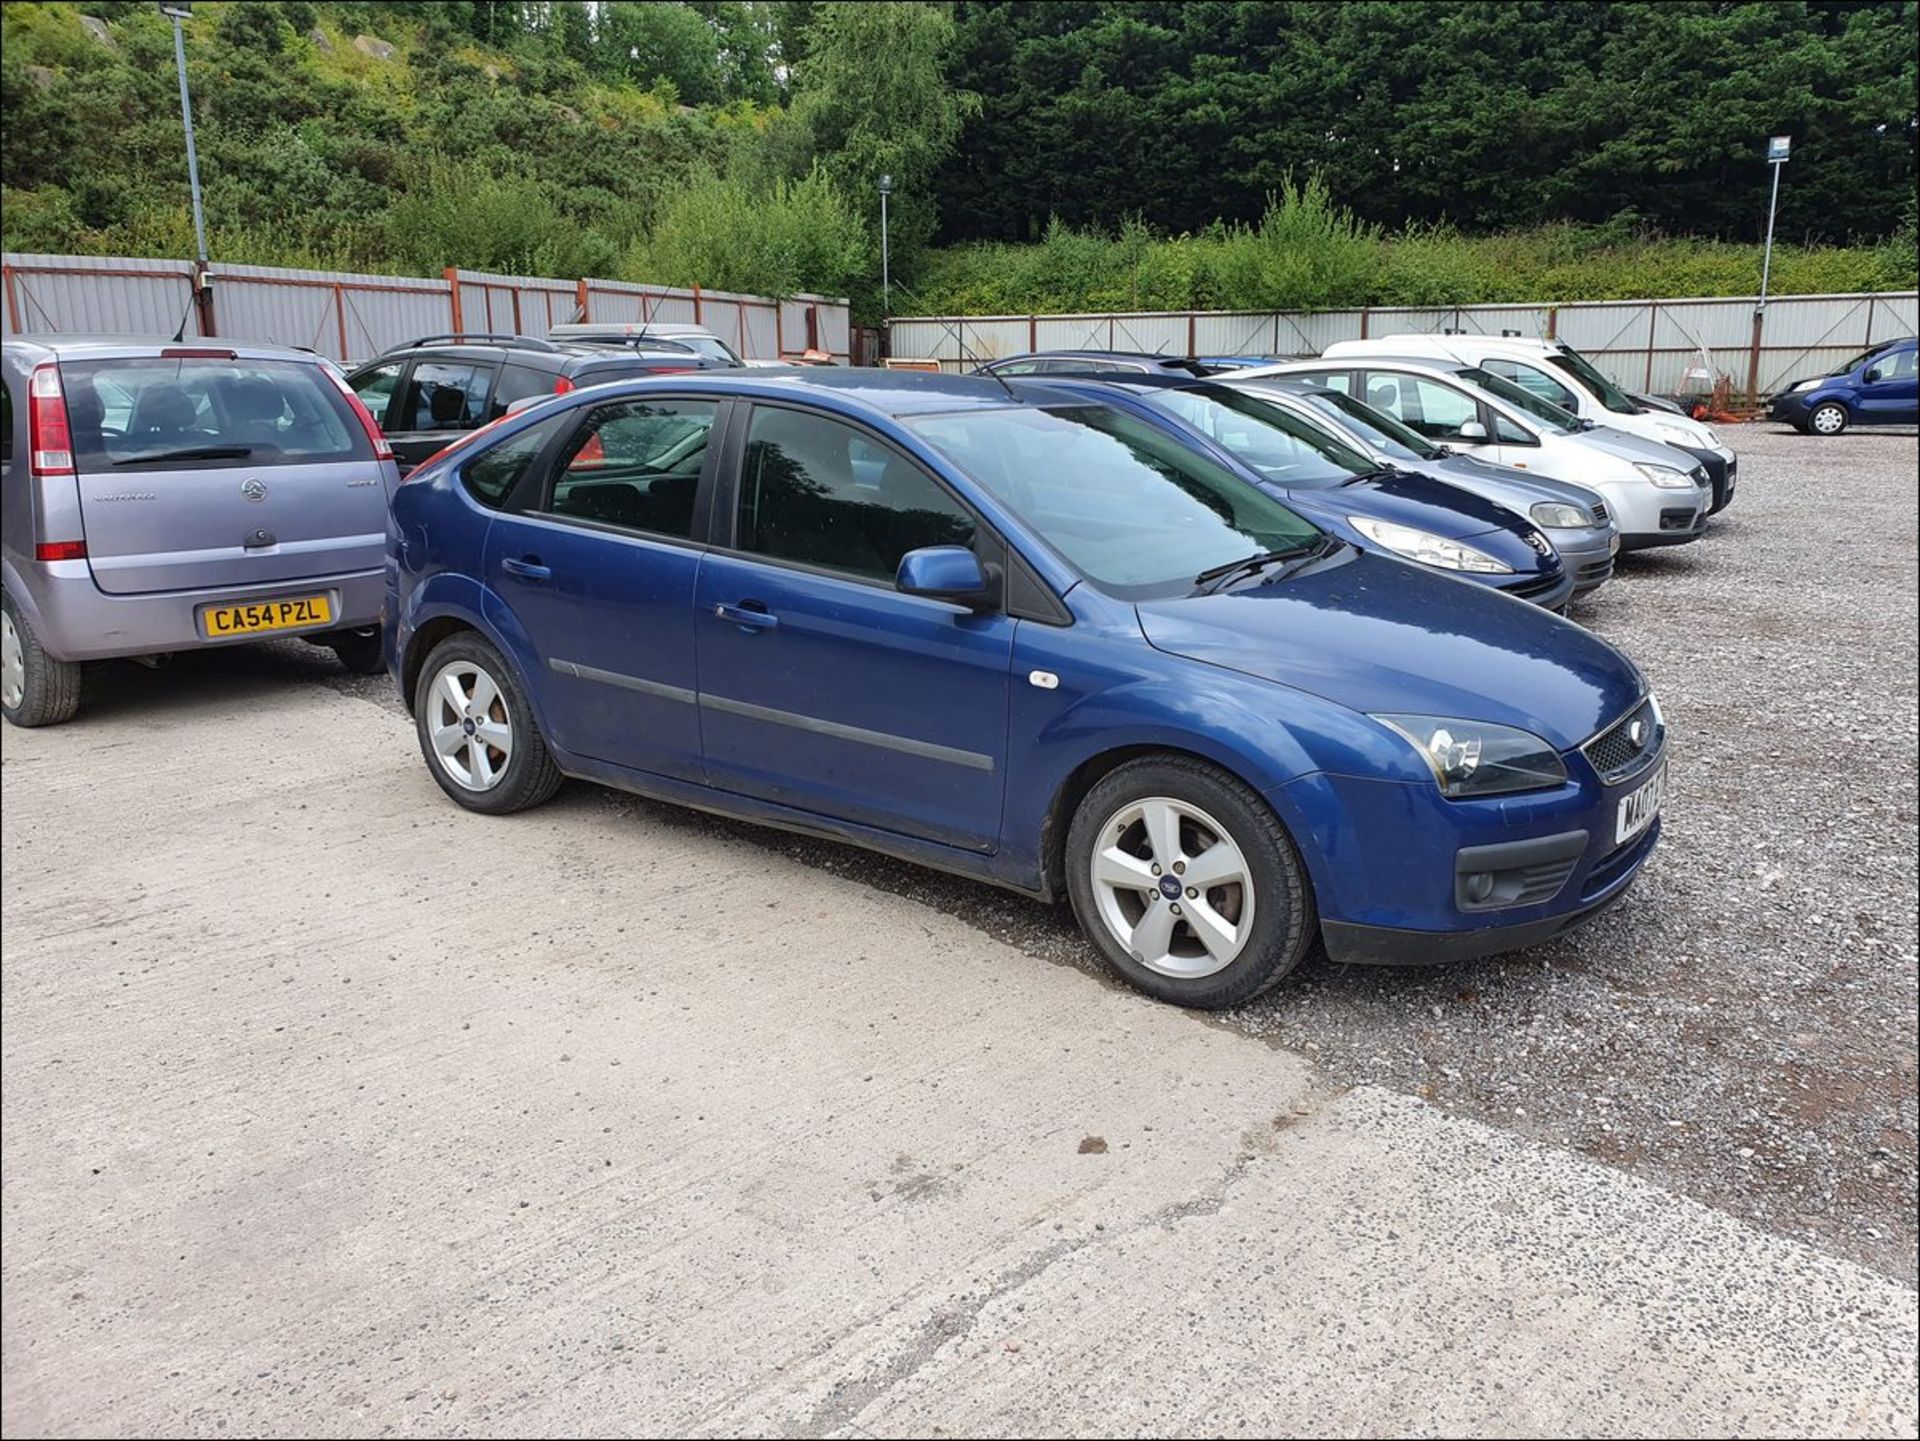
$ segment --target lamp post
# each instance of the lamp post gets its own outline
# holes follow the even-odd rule
[[[1750,402],[1757,398],[1759,364],[1764,312],[1767,300],[1778,197],[1782,168],[1789,158],[1791,143],[1790,135],[1771,136],[1768,143],[1767,160],[1773,170],[1767,231],[1763,257],[1763,268],[1758,302],[1754,314],[1747,393]]]
[[[891,175],[883,174],[878,183],[881,211],[883,281],[883,310],[890,310],[890,262],[888,220],[888,201],[892,188]]]
[[[184,49],[182,21],[191,17],[192,4],[185,0],[160,0],[158,10],[171,21],[184,125],[191,196],[198,260],[203,269],[208,259],[192,117]]]

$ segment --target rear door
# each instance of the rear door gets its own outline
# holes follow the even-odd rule
[[[489,406],[500,366],[498,360],[482,356],[452,355],[424,355],[416,357],[382,424],[403,473],[488,421]]]
[[[388,473],[344,395],[315,362],[287,359],[239,359],[228,353],[196,349],[152,357],[62,362],[61,377],[72,431],[88,558],[99,588],[117,594],[248,585],[377,569],[383,562]]]

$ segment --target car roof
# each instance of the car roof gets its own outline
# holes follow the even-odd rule
[[[1446,357],[1380,354],[1354,354],[1339,356],[1323,356],[1317,359],[1283,363],[1271,368],[1270,372],[1250,375],[1242,373],[1236,379],[1284,378],[1291,372],[1313,372],[1326,369],[1368,368],[1374,366],[1387,366],[1440,374],[1452,375],[1474,367],[1465,362]]]
[[[650,334],[665,337],[684,335],[719,338],[709,327],[695,323],[651,321],[633,322],[568,322],[550,327],[549,335],[557,341],[597,336],[602,337]]]
[[[1137,361],[1169,366],[1191,365],[1196,362],[1190,357],[1166,353],[1104,349],[1053,349],[1025,352],[997,358],[984,364],[997,365],[1019,360],[1042,359],[1079,358]]]
[[[594,395],[609,397],[670,392],[721,395],[768,400],[815,398],[874,416],[894,418],[928,414],[1033,408],[1049,404],[1085,403],[1084,397],[1058,391],[1038,378],[1003,381],[990,376],[940,374],[920,371],[895,371],[862,367],[717,368],[649,378],[639,377],[593,386]]]
[[[240,358],[298,360],[316,363],[325,358],[309,348],[215,337],[189,336],[177,341],[170,337],[135,334],[61,332],[16,334],[5,337],[8,348],[33,348],[60,358],[128,358],[159,357],[163,352],[192,350],[230,353]]]

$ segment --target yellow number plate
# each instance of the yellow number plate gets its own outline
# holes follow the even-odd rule
[[[241,605],[206,607],[201,613],[203,627],[208,638],[221,638],[245,634],[304,628],[331,623],[333,618],[329,597],[324,594],[271,600]]]

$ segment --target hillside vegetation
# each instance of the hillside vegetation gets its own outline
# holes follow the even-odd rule
[[[1092,308],[1259,308],[1753,292],[1766,194],[1756,146],[1771,129],[1795,133],[1773,283],[1780,293],[1914,286],[1914,17],[1908,0],[1748,4],[1194,3],[925,4],[739,0],[686,4],[231,0],[197,4],[185,27],[211,252],[215,260],[429,275],[448,265],[563,276],[595,275],[779,294],[810,290],[849,295],[866,318],[879,312],[878,177],[892,176],[891,252],[895,310],[1026,312]],[[8,250],[189,256],[194,248],[169,24],[144,0],[0,5],[0,236]]]

